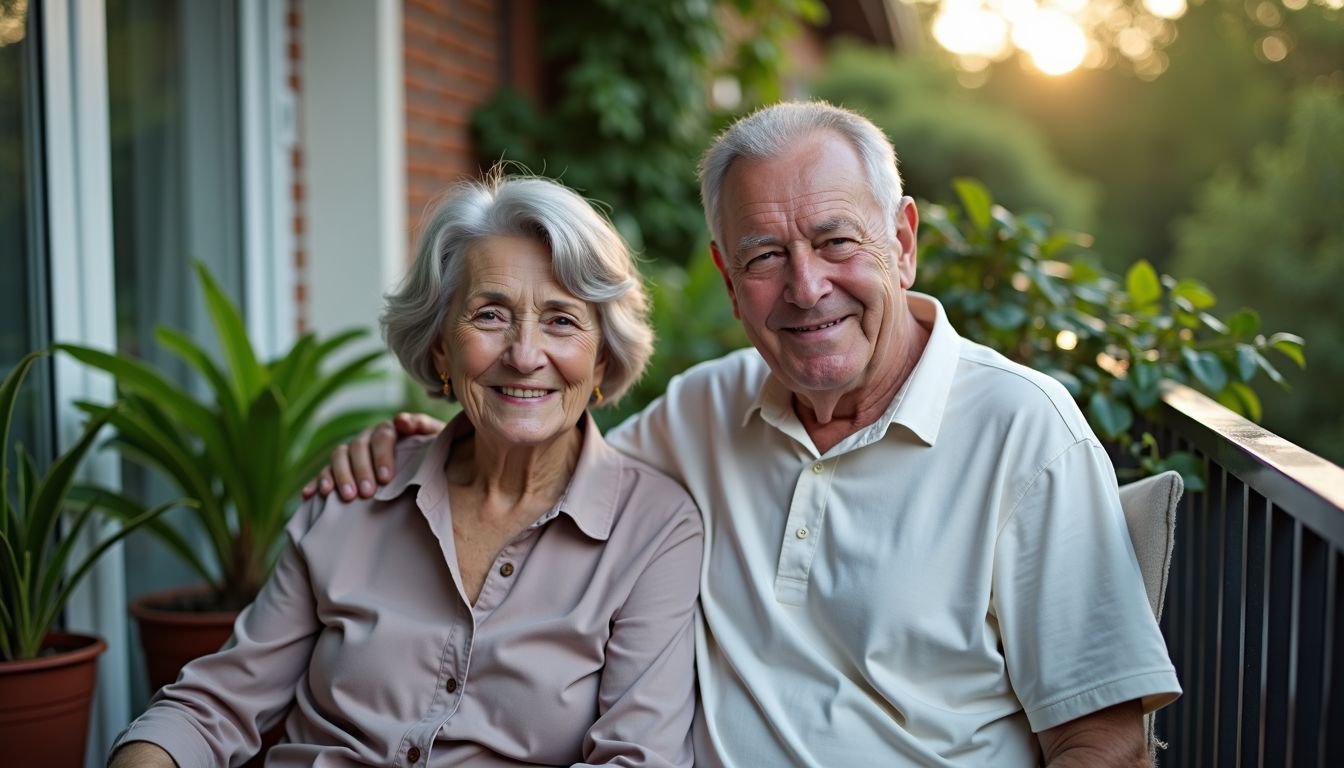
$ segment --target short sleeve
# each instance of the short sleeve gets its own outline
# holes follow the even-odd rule
[[[1143,699],[1145,712],[1167,705],[1179,695],[1180,689],[1159,629],[1151,611],[1120,508],[1113,468],[1101,447],[1091,439],[1075,442],[1038,471],[1012,507],[995,544],[992,606],[998,621],[1011,683],[1035,733],[1125,701]]]

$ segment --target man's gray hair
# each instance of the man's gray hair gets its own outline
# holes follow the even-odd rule
[[[420,238],[415,261],[402,283],[386,297],[385,309],[380,319],[386,342],[410,376],[431,394],[440,394],[442,388],[431,351],[464,278],[467,252],[481,241],[498,235],[536,238],[549,248],[554,276],[570,293],[596,307],[607,368],[602,382],[605,404],[615,403],[642,375],[653,348],[653,331],[648,322],[648,298],[629,249],[610,222],[577,193],[549,179],[492,173],[485,181],[460,182],[448,192],[431,215]]]
[[[779,156],[794,142],[823,131],[831,131],[846,139],[857,152],[865,169],[869,188],[884,215],[885,224],[890,235],[902,195],[902,188],[895,151],[886,135],[868,119],[855,112],[820,101],[780,103],[762,108],[738,120],[721,133],[702,158],[699,168],[702,204],[711,236],[722,248],[729,246],[722,242],[722,215],[719,209],[723,184],[733,163],[739,159],[764,160]]]

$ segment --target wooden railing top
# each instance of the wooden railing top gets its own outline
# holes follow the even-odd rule
[[[1201,393],[1187,386],[1172,383],[1165,389],[1163,399],[1173,420],[1171,425],[1197,447],[1278,506],[1290,512],[1337,547],[1344,548],[1344,469],[1240,416]]]

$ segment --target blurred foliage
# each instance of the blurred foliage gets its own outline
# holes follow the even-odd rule
[[[1133,434],[1136,415],[1151,415],[1159,403],[1163,379],[1189,384],[1255,421],[1261,417],[1261,401],[1249,384],[1262,374],[1279,383],[1282,379],[1270,354],[1303,365],[1302,339],[1288,333],[1262,334],[1259,314],[1246,308],[1220,318],[1211,312],[1217,299],[1203,283],[1159,274],[1147,260],[1134,263],[1123,278],[1106,270],[1077,236],[1053,230],[1046,219],[1034,215],[1016,216],[993,202],[983,184],[959,178],[955,183],[959,204],[924,206],[918,288],[938,297],[958,332],[1059,380],[1080,405],[1098,436],[1116,446],[1136,462],[1135,475],[1175,469],[1184,475],[1188,489],[1201,488],[1200,469],[1189,454],[1160,455],[1150,434]]]
[[[1176,264],[1181,271],[1202,275],[1224,295],[1241,302],[1254,301],[1269,322],[1298,328],[1313,342],[1312,366],[1304,372],[1288,371],[1295,393],[1266,413],[1266,426],[1301,442],[1337,463],[1344,463],[1344,414],[1339,407],[1338,384],[1344,380],[1344,326],[1341,322],[1340,296],[1344,294],[1344,87],[1318,86],[1295,94],[1287,138],[1281,145],[1261,148],[1254,153],[1247,173],[1226,171],[1210,181],[1198,196],[1195,212],[1180,222]]]
[[[862,112],[886,132],[897,149],[906,192],[928,199],[949,199],[953,194],[952,179],[963,175],[981,179],[1009,208],[1043,211],[1066,227],[1090,231],[1094,222],[1096,191],[1089,181],[1064,167],[1032,125],[1007,109],[988,103],[958,85],[955,73],[947,62],[928,57],[904,57],[851,45],[841,45],[832,51],[825,73],[812,87],[814,96]]]
[[[825,13],[821,0],[686,0],[670,3],[628,3],[621,0],[576,0],[537,5],[544,36],[543,68],[559,77],[538,106],[516,91],[503,88],[473,115],[473,135],[484,166],[503,159],[560,180],[591,198],[612,206],[612,220],[635,249],[657,259],[682,261],[703,246],[704,227],[695,177],[695,160],[708,143],[717,121],[706,96],[715,74],[730,73],[741,88],[745,107],[779,98],[785,40],[796,31],[799,22],[819,22]],[[741,36],[729,42],[723,31],[726,26],[742,27]],[[722,24],[728,15],[736,18],[737,25]]]
[[[1260,218],[1295,217],[1342,209],[1309,189],[1340,170],[1327,164],[1332,153],[1322,152],[1315,182],[1302,177],[1303,188],[1278,196],[1272,213],[1228,204],[1219,208],[1225,218],[1215,222],[1204,189],[1211,179],[1241,178],[1246,188],[1257,186],[1255,164],[1262,147],[1285,144],[1295,95],[1304,87],[1344,88],[1344,12],[1311,0],[1202,0],[1175,22],[1176,38],[1162,50],[1163,72],[1149,83],[1125,66],[1075,72],[1052,78],[1012,60],[958,76],[974,97],[1029,121],[1066,168],[1096,181],[1099,195],[1094,250],[1116,272],[1140,258],[1152,262],[1158,270],[1198,276],[1227,300],[1263,309],[1269,326],[1296,329],[1312,341],[1314,364],[1305,370],[1285,369],[1294,388],[1292,395],[1267,402],[1265,424],[1286,438],[1341,462],[1339,409],[1327,394],[1340,374],[1335,362],[1342,328],[1308,296],[1287,286],[1290,274],[1324,293],[1344,254],[1283,238],[1264,251],[1282,272],[1273,279],[1252,279],[1244,268],[1225,263],[1217,254],[1231,246],[1231,236],[1197,248],[1209,256],[1200,262],[1184,255],[1197,249],[1191,240],[1221,231],[1238,232]],[[1272,40],[1284,44],[1287,55],[1275,62],[1265,53]],[[905,58],[948,57],[934,45]],[[1190,231],[1176,223],[1194,213],[1205,225]]]
[[[1078,71],[1056,79],[1008,62],[966,81],[982,83],[975,97],[1026,119],[1039,131],[1054,154],[1072,171],[1099,182],[1099,217],[1094,230],[1098,250],[1114,270],[1142,257],[1168,269],[1175,244],[1173,222],[1193,210],[1198,188],[1221,169],[1244,169],[1258,144],[1282,142],[1293,92],[1299,87],[1324,80],[1344,87],[1344,12],[1313,3],[1293,12],[1276,0],[1206,0],[1190,7],[1176,23],[1177,39],[1163,51],[1165,71],[1149,83],[1124,67]],[[1287,58],[1277,62],[1267,60],[1261,46],[1270,34],[1292,40]]]

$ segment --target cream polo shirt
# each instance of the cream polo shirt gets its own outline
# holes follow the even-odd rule
[[[1038,732],[1117,703],[1142,697],[1147,711],[1170,703],[1181,691],[1151,612],[1120,510],[1113,467],[1073,401],[1058,383],[957,335],[936,300],[909,293],[910,307],[932,336],[914,372],[881,419],[820,455],[791,408],[791,396],[752,349],[695,367],[671,382],[665,396],[608,437],[612,445],[666,471],[685,485],[704,514],[706,538],[697,631],[700,707],[694,728],[698,766],[765,766],[1035,766],[1039,760]]]

